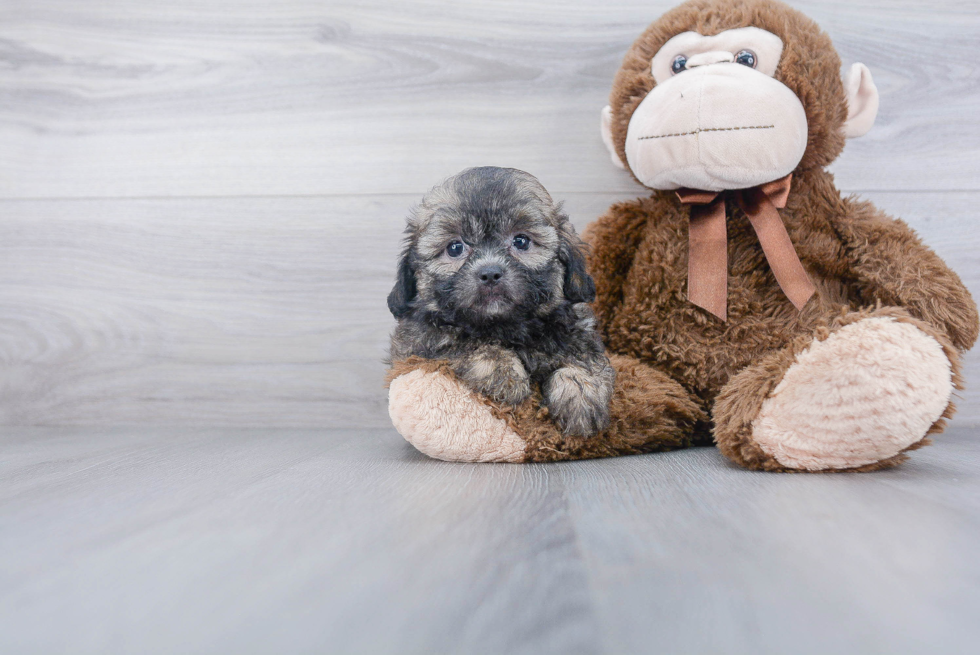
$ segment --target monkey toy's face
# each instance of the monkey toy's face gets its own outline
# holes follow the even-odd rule
[[[782,177],[792,171],[802,158],[807,142],[807,120],[802,104],[793,92],[773,78],[784,45],[779,37],[760,28],[746,27],[708,37],[689,31],[671,38],[652,59],[651,69],[656,85],[635,110],[627,132],[626,153],[631,170],[648,186],[660,189],[692,188],[711,190],[750,187]]]
[[[829,69],[836,61],[835,82],[840,88],[839,63],[831,47],[820,60],[809,59],[805,43],[795,43],[789,57],[782,37],[757,25],[697,31],[699,21],[725,23],[711,12],[728,10],[732,25],[743,24],[754,9],[763,20],[782,10],[777,2],[717,2],[706,6],[690,4],[678,8],[676,21],[669,14],[633,46],[618,80],[620,104],[603,109],[602,135],[618,166],[627,166],[639,182],[650,188],[665,190],[687,188],[714,191],[750,188],[791,174],[804,159],[809,143],[825,141],[824,134],[810,135],[808,117],[822,123],[837,121],[838,107],[806,107],[808,76],[820,76],[819,66]],[[832,127],[845,136],[858,136],[870,129],[877,111],[877,93],[866,66],[854,64],[841,94],[846,118]],[[683,20],[685,11],[695,19]]]

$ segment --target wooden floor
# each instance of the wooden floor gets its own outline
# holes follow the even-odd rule
[[[520,167],[538,176],[582,228],[613,202],[645,193],[610,162],[598,135],[598,116],[628,43],[673,2],[353,0],[195,0],[80,3],[72,0],[0,0],[0,652],[466,652],[626,653],[631,652],[973,652],[980,641],[980,392],[980,350],[965,357],[967,383],[952,429],[899,470],[869,475],[763,475],[733,469],[713,450],[544,466],[454,465],[424,459],[399,439],[387,420],[382,360],[392,322],[385,305],[406,212],[428,187],[466,166],[490,164]],[[793,2],[829,31],[845,63],[866,62],[882,94],[878,123],[831,167],[842,190],[863,196],[913,226],[980,298],[980,127],[980,5],[954,0]]]
[[[737,470],[714,449],[549,465],[479,465],[436,462],[417,453],[390,428],[373,430],[113,429],[22,428],[5,440],[0,489],[0,653],[819,653],[975,653],[980,633],[980,443],[974,430],[954,429],[902,468],[873,475],[775,475]]]

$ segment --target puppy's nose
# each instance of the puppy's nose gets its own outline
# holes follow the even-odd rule
[[[483,284],[490,285],[494,285],[500,280],[504,273],[503,268],[497,264],[484,264],[477,269],[475,273],[478,278]]]

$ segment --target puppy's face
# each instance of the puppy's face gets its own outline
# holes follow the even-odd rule
[[[486,167],[465,170],[429,192],[409,220],[407,245],[399,269],[399,280],[389,298],[389,307],[398,318],[414,307],[437,313],[453,323],[476,325],[492,322],[516,321],[548,313],[565,301],[582,302],[594,299],[594,287],[584,268],[581,243],[558,206],[533,176],[514,169]]]

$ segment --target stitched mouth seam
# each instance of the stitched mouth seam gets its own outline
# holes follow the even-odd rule
[[[689,132],[639,137],[639,140],[664,138],[699,134],[703,132],[735,131],[742,130],[751,130],[774,129],[775,125],[768,125],[764,126],[752,126],[740,127],[718,128],[700,128]]]

